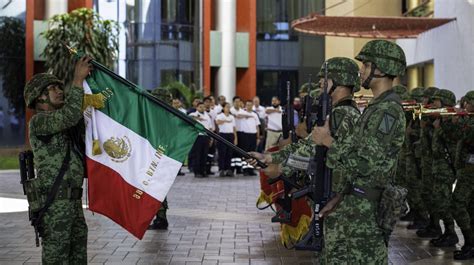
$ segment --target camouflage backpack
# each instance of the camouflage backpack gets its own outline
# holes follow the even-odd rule
[[[392,180],[385,188],[382,192],[380,198],[376,220],[378,225],[384,232],[386,238],[386,242],[388,242],[388,238],[393,230],[397,221],[402,215],[406,213],[407,209],[407,201],[406,199],[408,192],[406,188],[393,184]]]

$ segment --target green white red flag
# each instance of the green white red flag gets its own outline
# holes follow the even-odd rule
[[[147,92],[135,86],[133,87],[108,73],[96,68],[84,84],[86,93],[101,94],[105,97],[105,107],[101,109],[95,109],[88,107],[84,113],[86,125],[86,145],[89,205],[90,210],[105,215],[141,240],[148,226],[165,198],[193,144],[202,128],[200,124],[193,125],[179,118],[145,96]]]

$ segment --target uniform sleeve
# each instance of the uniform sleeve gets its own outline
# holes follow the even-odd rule
[[[385,181],[385,177],[389,175],[397,163],[397,156],[404,141],[405,123],[405,116],[398,110],[398,106],[381,108],[373,112],[367,120],[366,124],[359,125],[364,126],[362,135],[353,133],[341,139],[336,140],[328,151],[328,167],[341,169],[348,177],[354,177],[359,176],[363,177],[370,176],[383,182]],[[373,183],[376,185],[383,185],[386,183]]]
[[[277,152],[275,152],[271,154],[272,158],[272,163],[274,164],[278,164],[283,162],[288,158],[290,154],[296,151],[298,147],[298,143],[292,143],[288,145],[287,145],[282,149]]]
[[[346,136],[350,130],[350,129],[354,127],[360,115],[358,114],[351,115],[348,110],[338,109],[333,112],[331,122],[332,122],[332,126],[334,126],[334,133],[333,137],[336,139],[342,138],[346,137]]]
[[[75,87],[71,87],[67,92],[64,106],[56,111],[46,113],[46,112],[37,113],[31,121],[30,128],[31,132],[36,135],[48,135],[60,132],[76,125],[82,117],[82,106],[84,94],[83,88]]]

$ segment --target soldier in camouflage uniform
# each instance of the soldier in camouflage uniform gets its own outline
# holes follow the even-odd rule
[[[320,217],[324,217],[333,212],[338,215],[336,227],[339,240],[338,253],[329,253],[333,259],[324,261],[331,264],[388,264],[388,257],[386,232],[377,226],[376,217],[381,191],[386,187],[393,177],[397,164],[397,157],[403,143],[405,132],[405,118],[400,99],[392,89],[393,78],[404,74],[406,66],[404,51],[395,43],[383,40],[375,40],[367,43],[356,57],[363,65],[360,70],[363,88],[371,89],[375,97],[368,105],[356,124],[346,137],[335,140],[329,134],[330,130],[328,126],[313,128],[312,138],[315,143],[329,147],[327,155],[327,167],[341,171],[343,179],[333,187],[335,195],[321,211]]]
[[[312,82],[313,83],[306,82],[308,83],[304,83],[300,88],[299,93],[299,97],[302,99],[307,95],[313,90],[317,88],[318,86],[317,84]]]
[[[166,214],[168,209],[168,205],[167,198],[165,198],[162,203],[160,208],[157,213],[155,218],[152,223],[148,228],[150,230],[163,229],[167,229],[169,224],[168,223],[167,216]],[[171,105],[172,103],[173,98],[171,93],[168,89],[162,88],[157,88],[150,93],[164,102]]]
[[[460,251],[455,251],[454,255],[454,259],[461,260],[474,259],[474,234],[473,230],[474,218],[474,212],[471,210],[474,203],[474,194],[473,190],[474,184],[474,116],[465,116],[460,119],[458,127],[462,128],[462,136],[456,147],[455,163],[457,170],[457,183],[453,195],[452,214],[461,230],[464,238],[464,245]],[[474,112],[474,91],[469,91],[464,98],[464,107],[467,112]]]
[[[422,198],[424,201],[430,217],[430,223],[427,227],[419,229],[416,233],[419,237],[426,238],[438,237],[441,233],[441,228],[438,220],[434,220],[433,209],[438,206],[435,205],[432,199],[433,189],[432,161],[432,149],[433,127],[432,123],[433,121],[431,117],[422,117],[420,121],[420,139],[421,161],[421,170],[423,183],[422,194]],[[424,90],[423,100],[422,104],[426,105],[432,103],[432,98],[435,92],[439,90],[437,87],[429,87]]]
[[[56,197],[42,219],[41,227],[42,237],[42,264],[87,264],[87,227],[84,216],[81,202],[84,173],[84,164],[83,156],[84,150],[79,150],[75,148],[77,141],[84,140],[73,137],[74,133],[80,131],[84,137],[84,127],[82,111],[83,97],[84,97],[83,82],[91,70],[90,57],[83,57],[76,64],[72,85],[63,90],[63,83],[53,75],[44,73],[35,75],[27,84],[24,91],[26,106],[36,111],[29,123],[29,138],[34,156],[34,162],[37,173],[37,177],[40,182],[40,192],[45,199],[51,190],[67,152],[69,152],[70,159]]]
[[[433,159],[432,165],[433,175],[433,188],[432,199],[434,207],[432,209],[433,220],[439,223],[439,219],[443,220],[445,230],[443,234],[439,237],[430,241],[431,244],[438,247],[444,247],[453,246],[458,242],[458,238],[454,229],[454,221],[450,210],[452,202],[452,192],[453,184],[456,178],[456,171],[454,166],[455,150],[458,139],[456,135],[456,130],[451,121],[451,117],[443,117],[436,119],[433,123],[432,155]],[[456,100],[454,93],[446,89],[441,89],[436,91],[433,97],[433,107],[438,108],[455,106]]]
[[[411,229],[418,229],[425,228],[429,222],[429,215],[426,206],[422,197],[423,189],[423,182],[421,168],[421,159],[420,134],[420,124],[419,119],[413,119],[413,112],[407,110],[406,114],[406,118],[408,122],[406,133],[405,145],[407,149],[406,158],[406,174],[408,193],[407,199],[410,207],[410,211],[413,211],[414,215],[414,221],[406,228]],[[411,98],[418,103],[422,103],[423,99],[423,94],[424,88],[418,87],[411,91]]]

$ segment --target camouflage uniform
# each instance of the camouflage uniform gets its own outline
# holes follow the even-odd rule
[[[474,180],[474,117],[470,116],[466,116],[461,118],[459,122],[463,131],[461,140],[458,143],[456,148],[455,163],[457,170],[457,183],[453,195],[452,214],[461,230],[465,242],[462,251],[456,252],[454,254],[454,259],[472,259],[474,256],[474,234],[473,230],[474,218],[474,211],[472,211],[472,205],[474,205],[474,191],[473,193]],[[469,91],[464,98],[464,101],[474,107],[474,91]]]
[[[414,223],[409,225],[407,229],[416,229],[423,228],[429,223],[429,215],[424,201],[422,197],[423,187],[423,183],[421,165],[421,161],[420,130],[421,130],[420,126],[419,119],[413,119],[412,115],[413,113],[408,111],[406,117],[408,124],[409,130],[407,129],[405,144],[407,149],[406,157],[406,176],[408,192],[408,196],[407,199],[411,210],[415,213],[414,218]],[[411,93],[411,98],[418,103],[422,103],[423,92],[424,88],[419,87],[412,90]]]
[[[454,158],[456,145],[459,138],[455,136],[456,130],[453,130],[453,125],[450,121],[451,117],[443,117],[440,128],[433,129],[432,150],[432,154],[433,160],[432,164],[433,176],[433,193],[431,193],[433,204],[437,206],[432,208],[432,214],[435,221],[440,219],[444,222],[445,230],[444,234],[440,237],[431,241],[433,245],[440,247],[452,246],[459,241],[454,230],[454,221],[450,209],[452,201],[452,190],[455,179]],[[434,93],[433,99],[438,99],[442,101],[443,106],[454,106],[456,101],[454,93],[445,89],[441,89]]]
[[[40,181],[41,192],[46,199],[68,150],[70,154],[69,166],[64,176],[57,196],[44,216],[42,224],[43,231],[42,242],[43,249],[42,254],[42,263],[47,264],[87,264],[87,227],[84,216],[81,201],[84,172],[83,158],[73,147],[75,139],[71,137],[73,130],[84,132],[82,109],[84,93],[83,88],[71,86],[65,90],[65,103],[63,107],[54,111],[38,111],[29,121],[29,138],[34,156],[34,160],[37,176]],[[26,104],[29,108],[34,108],[37,99],[50,84],[63,84],[57,78],[49,74],[39,74],[34,76],[26,86],[24,92]]]
[[[149,229],[167,229],[168,225],[167,215],[168,206],[167,197],[165,197],[165,198],[161,204],[161,206],[157,213],[155,218],[152,223],[149,227]],[[165,102],[169,104],[171,104],[173,99],[172,96],[171,92],[167,89],[163,88],[159,88],[152,91],[151,94]]]
[[[406,172],[406,158],[408,151],[407,145],[405,141],[404,143],[401,150],[399,154],[398,160],[395,180],[398,185],[408,188],[409,182],[407,179]],[[402,99],[400,100],[409,100],[410,98],[406,87],[402,85],[397,85],[392,88],[395,93]]]
[[[405,131],[405,118],[403,110],[399,103],[400,99],[392,90],[388,90],[372,100],[348,135],[334,141],[328,151],[327,164],[330,168],[340,170],[343,181],[333,187],[334,192],[346,195],[331,215],[337,216],[337,232],[339,245],[335,253],[330,253],[331,258],[323,261],[332,264],[388,264],[387,248],[385,244],[384,231],[377,226],[376,219],[376,214],[378,206],[378,200],[355,192],[357,187],[374,194],[388,184],[397,165],[397,156],[403,143]],[[363,62],[372,62],[383,72],[389,75],[396,76],[403,74],[406,66],[404,53],[400,47],[390,41],[376,40],[367,43],[356,58]],[[366,81],[362,84],[366,87],[371,83]],[[372,73],[368,79],[373,78]]]

